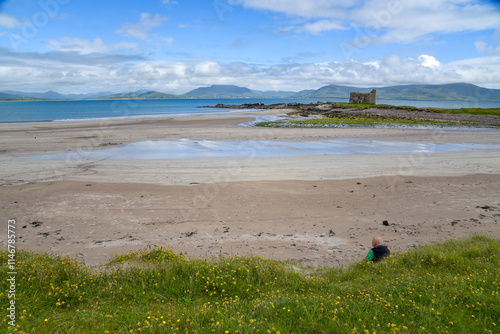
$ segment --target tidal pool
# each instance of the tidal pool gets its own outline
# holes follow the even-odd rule
[[[217,141],[188,139],[153,141],[144,141],[103,149],[32,156],[31,158],[42,159],[86,159],[99,160],[103,159],[116,160],[150,160],[173,159],[206,158],[241,158],[272,157],[302,155],[344,155],[367,154],[402,153],[430,153],[487,150],[500,150],[500,145],[488,144],[460,143],[415,143],[392,141],[383,141],[346,138],[340,139],[313,141]]]

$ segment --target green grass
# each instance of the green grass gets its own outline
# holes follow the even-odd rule
[[[285,262],[274,261],[256,257],[232,257],[215,260],[189,259],[164,248],[136,252],[117,256],[98,270],[88,268],[71,259],[23,251],[16,252],[17,270],[16,329],[18,333],[486,333],[500,333],[500,240],[477,236],[468,239],[421,247],[403,254],[396,254],[378,263],[356,262],[346,268],[305,268]],[[1,298],[4,311],[8,304],[7,289],[7,252],[1,252],[0,257],[3,265],[0,274]],[[4,316],[0,332],[13,332]]]
[[[376,117],[366,117],[350,116],[348,117],[333,117],[317,118],[297,120],[290,120],[266,122],[257,123],[256,126],[263,127],[273,127],[277,128],[286,127],[337,127],[366,127],[375,126],[398,127],[402,125],[410,127],[419,126],[447,127],[450,126],[465,126],[463,123],[448,121],[425,120],[419,119],[392,119]]]
[[[340,117],[329,117],[300,120],[289,120],[257,123],[256,126],[263,127],[272,127],[276,128],[293,127],[354,127],[377,126],[391,127],[408,126],[430,126],[434,127],[465,126],[474,126],[476,124],[453,121],[444,121],[420,119],[413,118],[405,119],[395,119],[379,117],[368,117],[344,115]],[[429,108],[420,108],[409,106],[396,106],[381,104],[361,104],[337,103],[334,107],[344,109],[355,109],[362,110],[371,108],[386,109],[397,109],[415,112],[449,113],[458,114],[487,115],[500,116],[500,108],[471,108],[451,109]]]
[[[452,108],[448,109],[442,108],[421,108],[410,106],[397,106],[382,104],[361,104],[341,103],[337,103],[334,107],[345,109],[352,109],[352,108],[361,110],[370,108],[387,109],[401,109],[411,111],[432,112],[443,113],[466,114],[483,115],[487,115],[500,116],[500,108]]]

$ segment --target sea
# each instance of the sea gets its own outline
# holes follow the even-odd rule
[[[53,122],[88,120],[99,120],[133,118],[191,115],[219,112],[232,112],[228,109],[200,108],[206,106],[213,106],[217,104],[230,104],[235,105],[247,103],[262,103],[267,104],[296,102],[301,103],[314,103],[319,101],[324,102],[330,101],[335,102],[348,102],[348,99],[151,99],[147,100],[75,100],[53,101],[32,101],[0,102],[0,123]],[[441,108],[500,108],[500,102],[454,101],[422,101],[400,100],[378,100],[378,104],[388,104],[400,106],[430,107]]]

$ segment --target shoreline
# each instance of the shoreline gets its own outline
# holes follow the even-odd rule
[[[342,118],[346,119],[355,118],[363,118],[378,119],[382,122],[385,120],[410,120],[420,122],[430,121],[443,122],[448,121],[466,126],[481,127],[496,127],[500,126],[500,119],[499,108],[484,108],[491,113],[456,113],[454,108],[450,112],[446,112],[447,109],[435,108],[425,108],[371,104],[353,104],[333,102],[318,102],[316,103],[302,104],[297,102],[289,103],[282,103],[267,105],[260,103],[236,105],[232,105],[218,104],[214,106],[205,106],[205,108],[236,109],[248,109],[257,107],[267,110],[287,110],[286,116],[301,116],[305,118],[312,116],[330,118]],[[483,108],[471,108],[474,109],[481,109]]]
[[[2,127],[0,161],[4,167],[0,173],[0,205],[6,219],[15,219],[21,227],[19,248],[69,255],[92,265],[103,263],[112,255],[155,245],[167,247],[193,257],[215,257],[219,255],[251,254],[270,258],[295,260],[304,265],[323,266],[339,266],[363,258],[374,234],[381,234],[392,251],[399,252],[417,245],[480,234],[500,238],[500,150],[462,152],[298,157],[276,158],[204,159],[96,161],[85,158],[27,162],[21,158],[31,155],[103,149],[144,140],[177,140],[183,138],[229,141],[259,140],[302,141],[343,138],[412,142],[500,144],[500,131],[493,129],[476,131],[456,130],[331,128],[327,129],[274,129],[238,127],[240,123],[260,115],[279,115],[284,111],[264,110],[231,114],[154,118],[33,124],[10,124]],[[1,238],[0,243],[5,249],[6,239]],[[389,227],[381,225],[385,219],[390,223]]]
[[[332,101],[321,102],[316,99],[307,98],[303,99],[289,98],[266,98],[264,99],[248,99],[261,102],[246,103],[233,105],[219,104],[214,106],[200,105],[194,108],[199,109],[209,108],[218,109],[231,109],[235,112],[246,110],[252,112],[252,110],[271,110],[288,109],[288,116],[295,114],[301,114],[305,116],[316,115],[322,115],[329,112],[328,108],[337,115],[343,114],[349,116],[365,116],[370,115],[401,118],[422,117],[422,114],[433,114],[434,117],[443,118],[449,117],[430,112],[421,113],[417,116],[412,112],[407,110],[408,106],[403,104],[398,104],[398,102],[411,101],[410,105],[421,104],[425,102],[448,103],[460,104],[460,108],[493,109],[500,109],[500,102],[477,102],[479,103],[494,104],[494,107],[487,107],[471,106],[465,101],[395,100],[380,100],[396,103],[389,108],[384,104],[376,104],[370,109],[362,111],[352,108],[338,108],[334,105],[339,105],[346,104],[346,102]],[[0,122],[0,126],[12,124],[60,122],[113,120],[140,118],[169,117],[182,117],[192,115],[203,115],[215,113],[218,111],[212,111],[210,112],[199,112],[171,114],[160,114],[124,116],[96,117],[78,119],[54,119],[10,121]],[[63,102],[106,101],[146,101],[169,100],[221,100],[221,98],[185,98],[183,99],[96,99],[74,100],[51,100],[29,101],[0,101],[1,102]],[[423,110],[428,109],[442,109],[442,107],[420,106],[409,107],[410,108]],[[241,102],[248,100],[243,98],[222,98],[222,100],[233,100]],[[261,101],[289,101],[295,102],[282,102],[266,105]],[[395,111],[404,110],[404,115]],[[471,117],[462,115],[457,118]],[[494,125],[499,126],[500,122],[496,122]],[[324,100],[329,100],[325,98],[318,98]]]

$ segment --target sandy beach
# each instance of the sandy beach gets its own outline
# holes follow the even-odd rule
[[[224,141],[279,141],[300,142],[348,138],[355,139],[433,144],[500,144],[500,131],[496,129],[448,129],[312,128],[284,129],[242,127],[237,124],[250,121],[261,115],[281,114],[285,111],[268,110],[177,117],[0,125],[0,209],[6,227],[8,219],[16,219],[18,248],[68,255],[91,265],[103,263],[114,254],[158,246],[169,247],[190,257],[216,257],[222,255],[254,255],[277,259],[291,259],[307,266],[339,266],[363,258],[368,250],[373,236],[380,235],[393,252],[401,252],[418,245],[481,234],[500,238],[500,150],[471,150],[455,152],[428,152],[270,157],[203,158],[141,160],[93,159],[84,152],[107,149],[141,141],[176,140],[182,139]],[[34,155],[68,153],[65,159],[36,159]],[[6,232],[0,239],[1,247],[6,250]]]

